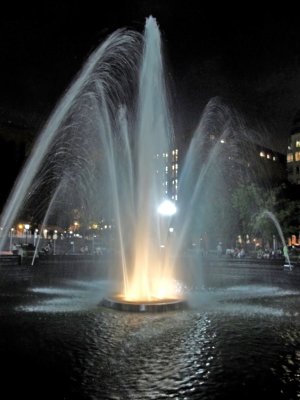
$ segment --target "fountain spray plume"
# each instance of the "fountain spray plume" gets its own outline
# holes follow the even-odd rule
[[[166,196],[166,189],[163,179],[165,167],[165,160],[163,156],[170,153],[171,145],[173,138],[173,128],[171,120],[165,83],[160,34],[156,21],[153,17],[149,17],[146,22],[144,38],[144,48],[142,64],[140,68],[139,87],[135,133],[137,139],[134,157],[136,165],[136,178],[137,184],[135,194],[135,246],[133,262],[134,264],[130,288],[125,297],[130,298],[138,298],[143,297],[149,300],[156,297],[161,297],[163,292],[168,290],[165,285],[162,289],[160,282],[165,282],[170,278],[167,264],[162,266],[160,243],[161,230],[160,223],[160,216],[157,211],[159,205]]]
[[[127,90],[120,91],[120,86],[126,89],[130,74],[135,70],[137,53],[140,46],[141,36],[135,32],[119,30],[114,33],[90,56],[82,71],[59,102],[44,128],[39,135],[31,154],[17,179],[1,215],[1,226],[5,230],[9,230],[22,210],[25,198],[31,195],[31,186],[41,179],[46,181],[49,170],[45,167],[45,161],[48,157],[50,149],[55,150],[51,153],[56,155],[56,161],[59,157],[62,162],[58,162],[56,165],[66,166],[70,160],[82,159],[82,153],[72,147],[72,142],[78,128],[90,124],[91,101],[96,95],[94,87],[98,85],[106,92],[106,104],[112,108],[116,98],[123,102]],[[90,134],[84,129],[84,136],[86,137]],[[55,145],[55,141],[61,145],[58,149]],[[1,241],[0,248],[3,248],[4,240]],[[74,176],[78,170],[72,171]],[[122,69],[122,77],[119,76]],[[115,111],[111,109],[111,114]],[[41,178],[40,174],[45,175]]]
[[[282,243],[283,250],[285,254],[284,255],[287,263],[287,267],[288,267],[290,271],[294,268],[293,267],[290,261],[290,258],[288,252],[287,247],[283,233],[282,229],[278,220],[274,214],[274,213],[271,212],[267,210],[264,210],[261,215],[263,216],[261,217],[266,217],[270,219],[274,224],[276,228]]]
[[[149,17],[146,21],[144,36],[134,32],[121,30],[113,34],[91,55],[82,71],[58,104],[38,139],[32,153],[20,175],[8,200],[1,218],[1,225],[9,230],[23,210],[25,203],[36,204],[40,195],[41,202],[36,210],[45,209],[45,222],[59,203],[57,199],[63,191],[65,197],[64,205],[69,207],[69,213],[75,207],[85,210],[87,215],[97,218],[101,215],[112,221],[117,234],[114,246],[118,249],[122,278],[120,291],[129,302],[138,299],[174,298],[178,295],[174,286],[174,268],[169,267],[161,255],[160,243],[162,235],[161,217],[157,211],[160,204],[169,195],[165,181],[165,158],[170,152],[173,136],[173,128],[169,108],[164,72],[159,28],[154,17]],[[45,197],[39,190],[48,190]],[[61,212],[68,210],[64,207]]]

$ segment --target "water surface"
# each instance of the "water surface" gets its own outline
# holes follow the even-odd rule
[[[186,281],[183,286],[189,298],[190,306],[188,310],[155,314],[140,314],[119,312],[102,308],[98,305],[109,286],[101,265],[45,265],[31,268],[21,267],[0,267],[0,354],[3,368],[2,377],[2,391],[8,390],[11,398],[15,396],[44,399],[214,399],[232,398],[252,399],[256,396],[265,396],[274,399],[297,399],[300,395],[300,328],[299,306],[300,292],[300,272],[296,269],[291,272],[285,271],[279,266],[213,262],[196,260],[193,264],[193,279]]]

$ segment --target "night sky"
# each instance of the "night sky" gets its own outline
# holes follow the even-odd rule
[[[291,9],[285,15],[282,10],[255,8],[254,3],[249,9],[244,3],[241,9],[222,9],[215,3],[211,6],[205,6],[199,1],[154,1],[137,0],[117,2],[107,1],[71,3],[63,1],[37,4],[28,2],[24,5],[13,4],[2,8],[0,19],[1,70],[0,79],[0,120],[27,125],[37,131],[41,128],[58,100],[88,57],[109,34],[119,28],[128,27],[142,32],[146,16],[153,15],[157,20],[161,29],[176,113],[176,126],[179,131],[191,132],[196,126],[204,107],[211,98],[218,96],[227,104],[235,108],[247,121],[250,127],[260,127],[262,135],[267,134],[272,137],[271,147],[285,153],[289,133],[294,115],[300,107],[300,28],[297,11]]]

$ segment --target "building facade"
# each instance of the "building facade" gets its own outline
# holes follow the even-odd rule
[[[291,183],[295,184],[300,185],[300,127],[298,131],[293,131],[290,136],[290,139],[288,147],[287,158],[287,167],[288,179]]]
[[[178,192],[179,158],[179,152],[178,148],[173,148],[169,153],[157,154],[155,159],[160,160],[158,159],[162,158],[162,162],[157,172],[160,176],[159,175],[159,180],[161,183],[162,191],[161,196],[162,198],[166,197],[172,201],[177,202],[178,198]]]

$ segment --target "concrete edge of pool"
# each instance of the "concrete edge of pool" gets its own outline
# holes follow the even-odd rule
[[[125,301],[113,296],[109,296],[102,299],[100,305],[104,307],[120,311],[131,312],[162,312],[169,311],[182,310],[188,308],[188,302],[184,299],[178,299],[166,300],[151,302],[144,301],[138,302],[131,302]]]

